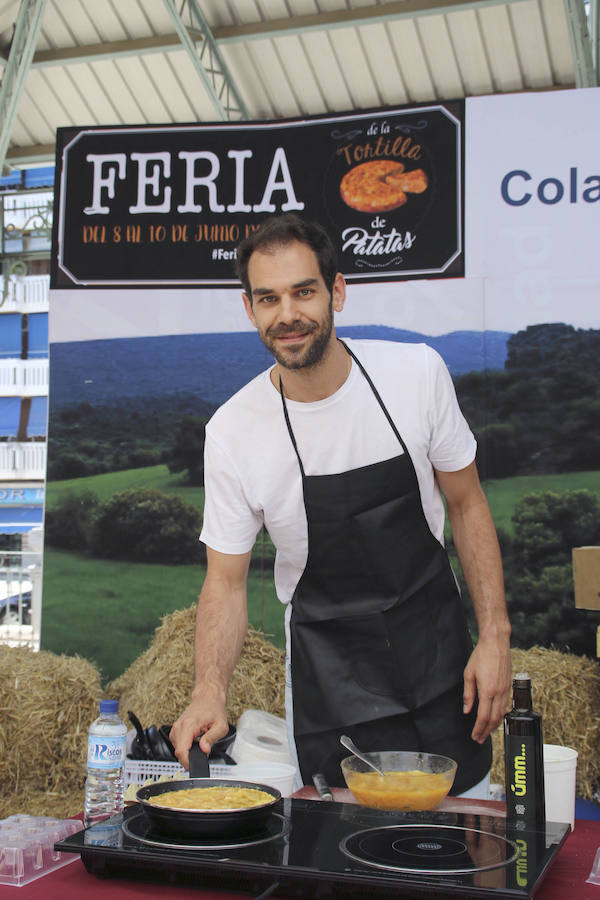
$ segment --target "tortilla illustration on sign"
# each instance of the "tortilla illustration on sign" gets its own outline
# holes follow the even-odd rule
[[[362,212],[373,213],[386,212],[404,205],[407,201],[407,193],[422,193],[428,188],[428,178],[423,169],[417,169],[406,172],[404,164],[390,160],[376,160],[359,164],[348,171],[344,176],[340,184],[340,194],[347,206]]]

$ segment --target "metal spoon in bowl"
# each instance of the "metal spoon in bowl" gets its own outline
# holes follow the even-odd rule
[[[380,769],[372,762],[358,749],[350,737],[343,735],[340,738],[340,743],[354,755],[370,767],[376,771],[379,775],[384,776],[384,772]]]

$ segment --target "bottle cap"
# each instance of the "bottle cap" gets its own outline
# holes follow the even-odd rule
[[[525,672],[520,672],[522,673],[517,673],[514,677],[514,682],[518,682],[529,681],[531,680],[529,674]]]
[[[119,705],[118,700],[100,700],[100,713],[114,714],[118,714],[118,707]]]

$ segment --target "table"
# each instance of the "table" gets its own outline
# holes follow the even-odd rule
[[[104,880],[88,874],[78,858],[72,863],[22,887],[0,886],[0,900],[104,900],[108,897],[112,900],[210,900],[248,900],[248,894],[221,892],[176,886],[160,885],[117,879]],[[586,883],[597,849],[600,845],[600,820],[577,819],[575,828],[557,855],[552,867],[537,893],[535,900],[600,900],[600,886]],[[439,808],[469,813],[502,815],[505,804],[491,801],[475,801],[447,798]],[[353,802],[352,794],[344,789],[333,789],[334,799],[341,802]],[[314,789],[305,787],[294,795],[319,802]]]

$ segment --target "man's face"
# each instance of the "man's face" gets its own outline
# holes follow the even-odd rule
[[[248,275],[252,296],[243,295],[247,314],[257,329],[261,339],[280,365],[288,369],[298,370],[316,365],[335,341],[333,326],[333,309],[342,309],[345,293],[345,284],[342,276],[338,272],[331,294],[325,285],[315,253],[308,245],[295,241],[285,245],[277,245],[264,251],[255,251],[249,259]]]

